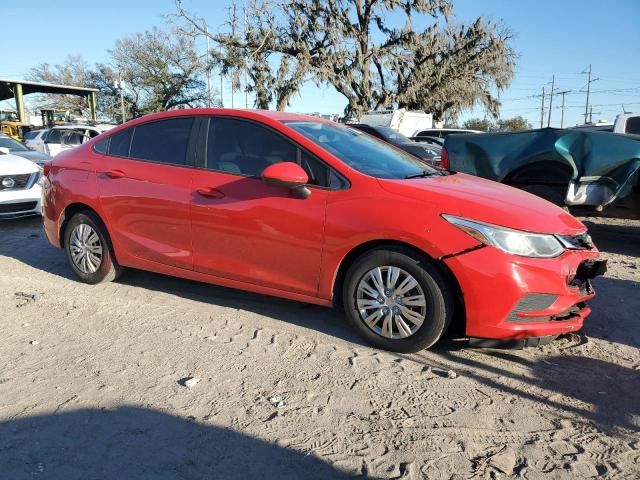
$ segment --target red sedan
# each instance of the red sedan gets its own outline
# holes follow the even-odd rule
[[[478,344],[499,340],[528,340],[528,344],[580,329],[590,311],[585,302],[595,295],[588,281],[605,270],[583,224],[563,210],[532,195],[496,183],[458,173],[433,169],[406,153],[351,128],[312,117],[277,112],[200,108],[155,114],[129,122],[57,157],[45,167],[43,214],[45,229],[51,244],[65,249],[71,268],[83,282],[93,284],[116,279],[126,266],[326,306],[342,303],[351,325],[374,346],[407,353],[432,346],[452,323],[462,328]]]

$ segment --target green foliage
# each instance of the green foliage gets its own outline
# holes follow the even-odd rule
[[[486,132],[490,131],[493,127],[492,122],[486,118],[482,119],[478,118],[472,118],[467,120],[462,124],[462,128],[467,129],[477,130],[481,131]]]
[[[478,118],[473,118],[466,120],[463,124],[461,128],[478,130],[486,132],[493,131],[498,132],[515,131],[519,131],[531,129],[532,125],[525,119],[521,115],[507,119],[499,119],[493,122],[487,118],[482,119]]]
[[[517,116],[509,119],[500,119],[496,122],[495,131],[520,131],[534,128],[527,120],[521,116]]]

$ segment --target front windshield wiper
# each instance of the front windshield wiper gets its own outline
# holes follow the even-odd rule
[[[422,172],[414,174],[411,174],[404,177],[406,179],[421,178],[426,177],[437,176],[441,175],[439,173],[435,171],[431,171],[423,170]]]

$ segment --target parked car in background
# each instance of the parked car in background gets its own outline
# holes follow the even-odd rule
[[[581,328],[590,310],[585,302],[595,295],[588,280],[606,269],[583,224],[559,207],[518,190],[482,179],[432,168],[405,152],[347,126],[314,117],[279,112],[220,109],[195,109],[159,113],[133,120],[58,156],[44,166],[43,216],[46,235],[53,245],[64,248],[72,271],[84,282],[92,284],[116,279],[126,266],[326,306],[342,303],[350,323],[371,345],[407,353],[433,345],[450,325],[460,327],[479,344],[489,339],[535,344]]]
[[[489,133],[478,135],[452,135],[447,138],[442,156],[442,163],[444,167],[501,182],[530,192],[561,206],[571,208],[575,214],[602,215],[626,218],[640,218],[640,136],[617,134],[597,131],[546,128],[512,133]]]
[[[44,140],[44,151],[53,157],[62,151],[74,148],[112,128],[115,125],[103,124],[88,125],[86,124],[70,124],[52,127]]]
[[[572,129],[582,131],[595,131],[615,133],[629,135],[636,135],[640,136],[640,114],[636,113],[625,113],[617,115],[615,122],[607,122],[587,123],[570,128]]]
[[[41,169],[35,163],[20,156],[11,154],[7,148],[0,146],[0,219],[7,219],[41,214]]]
[[[51,156],[43,152],[32,150],[20,142],[9,136],[4,134],[0,134],[0,148],[6,148],[11,154],[19,156],[31,161],[41,166],[52,157]]]
[[[439,137],[417,136],[413,136],[415,137],[410,137],[410,140],[428,145],[432,146],[436,146],[441,148],[444,144],[444,139],[438,138]]]
[[[23,142],[29,149],[37,151],[44,152],[44,140],[49,130],[47,129],[42,129],[40,130],[33,130],[26,133],[23,138]]]
[[[444,140],[451,135],[473,133],[485,133],[478,130],[465,129],[449,128],[430,128],[428,129],[424,129],[414,134],[413,137],[425,137],[438,138]]]
[[[424,161],[436,166],[440,164],[441,147],[434,145],[427,145],[412,141],[407,137],[389,127],[373,126],[362,124],[348,124],[348,126],[369,134],[395,146],[407,152]]]

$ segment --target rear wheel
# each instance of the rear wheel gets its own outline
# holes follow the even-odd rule
[[[116,280],[123,270],[114,259],[112,246],[105,228],[99,218],[91,212],[87,211],[75,214],[68,222],[65,229],[64,244],[67,257],[70,265],[78,277],[85,283],[94,284]]]
[[[403,248],[386,247],[368,252],[355,261],[347,273],[343,289],[343,301],[347,318],[354,328],[369,342],[378,348],[401,352],[415,352],[429,347],[438,341],[450,322],[453,312],[452,292],[449,286],[437,268],[425,257]]]

